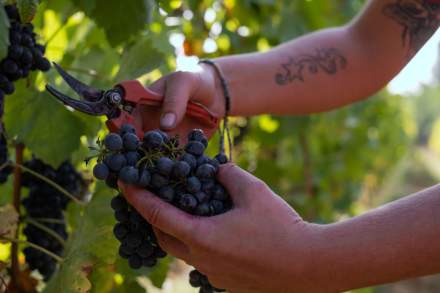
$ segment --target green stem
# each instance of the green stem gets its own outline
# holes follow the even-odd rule
[[[65,195],[78,204],[83,205],[87,204],[86,203],[80,200],[63,188],[59,185],[48,178],[20,164],[16,163],[10,163],[12,164],[17,167],[18,167],[36,177],[42,180],[56,189]]]
[[[63,258],[46,249],[45,248],[28,241],[10,238],[8,237],[0,236],[0,240],[8,241],[8,242],[20,244],[24,244],[28,246],[32,247],[50,256],[60,263],[63,262]]]
[[[42,230],[53,237],[61,243],[64,248],[65,244],[65,240],[59,235],[56,232],[42,224],[37,221],[36,221],[31,218],[25,218],[24,221]]]
[[[59,224],[63,224],[65,223],[64,220],[49,218],[30,218],[33,220],[38,222],[47,223]],[[23,219],[26,221],[27,218]]]

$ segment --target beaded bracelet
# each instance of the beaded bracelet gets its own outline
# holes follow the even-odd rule
[[[232,141],[230,133],[229,124],[229,116],[231,105],[231,98],[228,84],[221,69],[214,61],[207,59],[203,59],[198,62],[200,63],[206,64],[213,67],[220,81],[225,100],[225,112],[223,124],[223,128],[219,129],[220,135],[220,153],[224,154],[225,152],[224,142],[225,136],[225,132],[227,137],[229,146],[229,160],[232,161]]]

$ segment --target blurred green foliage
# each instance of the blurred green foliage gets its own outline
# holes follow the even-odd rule
[[[128,1],[106,0],[42,0],[33,22],[42,41],[47,43],[47,56],[86,83],[106,88],[123,79],[139,78],[147,84],[176,68],[176,52],[208,58],[241,53],[267,50],[283,42],[321,28],[342,25],[350,20],[361,8],[364,0],[301,0],[297,1],[279,0],[202,0],[172,1],[132,0]],[[249,119],[233,118],[234,152],[236,162],[262,179],[297,209],[309,221],[327,222],[356,213],[355,202],[360,196],[371,193],[381,185],[385,176],[406,152],[408,146],[416,135],[415,119],[406,100],[383,91],[366,101],[333,112],[305,117],[280,117],[265,115]],[[87,153],[87,146],[103,133],[103,120],[74,112],[57,103],[43,90],[46,83],[56,84],[63,92],[70,92],[53,70],[45,75],[39,74],[32,77],[31,81],[18,84],[18,91],[7,99],[4,119],[9,137],[24,142],[28,148],[28,154],[33,153],[55,166],[70,157],[82,168],[86,168],[82,162]],[[49,292],[85,292],[91,288],[92,292],[137,292],[135,281],[139,274],[129,270],[115,260],[117,253],[111,236],[112,214],[109,207],[110,191],[97,188],[89,207],[70,207],[69,216],[73,235],[70,239],[65,264],[45,289]],[[162,264],[151,276],[155,285],[161,286],[168,264]],[[183,40],[176,49],[169,41],[173,39]],[[3,18],[0,11],[0,31]]]

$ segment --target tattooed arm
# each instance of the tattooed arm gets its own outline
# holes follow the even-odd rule
[[[282,114],[306,114],[331,110],[365,98],[379,90],[391,80],[409,61],[438,28],[440,23],[440,4],[432,4],[435,0],[394,0],[370,0],[360,14],[345,26],[318,31],[293,40],[264,53],[257,53],[223,57],[216,59],[230,85],[232,97],[232,114],[249,116],[263,113]],[[163,128],[170,129],[180,122],[184,114],[187,101],[191,99],[206,105],[212,112],[222,115],[224,110],[223,94],[216,76],[211,67],[204,65],[201,74],[187,73],[175,73],[163,78],[153,85],[153,89],[166,94],[161,124]]]
[[[430,4],[426,1],[416,0],[394,0],[390,1],[378,0],[369,2],[361,14],[349,24],[343,27],[323,30],[302,37],[280,46],[266,53],[242,55],[217,59],[231,85],[233,100],[233,114],[250,115],[262,113],[291,114],[305,114],[329,110],[366,98],[383,87],[408,63],[413,55],[422,47],[438,28],[440,23],[440,4]]]

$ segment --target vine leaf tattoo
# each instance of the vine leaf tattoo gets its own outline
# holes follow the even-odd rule
[[[321,71],[330,75],[336,74],[340,69],[344,69],[347,65],[347,60],[338,49],[332,48],[321,48],[316,50],[315,54],[306,54],[295,57],[289,57],[288,62],[281,64],[281,71],[275,75],[275,82],[280,85],[285,85],[297,80],[297,81],[305,82],[305,75],[308,71],[311,74],[317,74]]]
[[[440,3],[432,3],[435,1],[421,0],[398,0],[383,7],[383,14],[397,22],[403,29],[401,37],[404,46],[409,45],[410,50],[414,52],[418,51],[431,37],[440,25]]]

